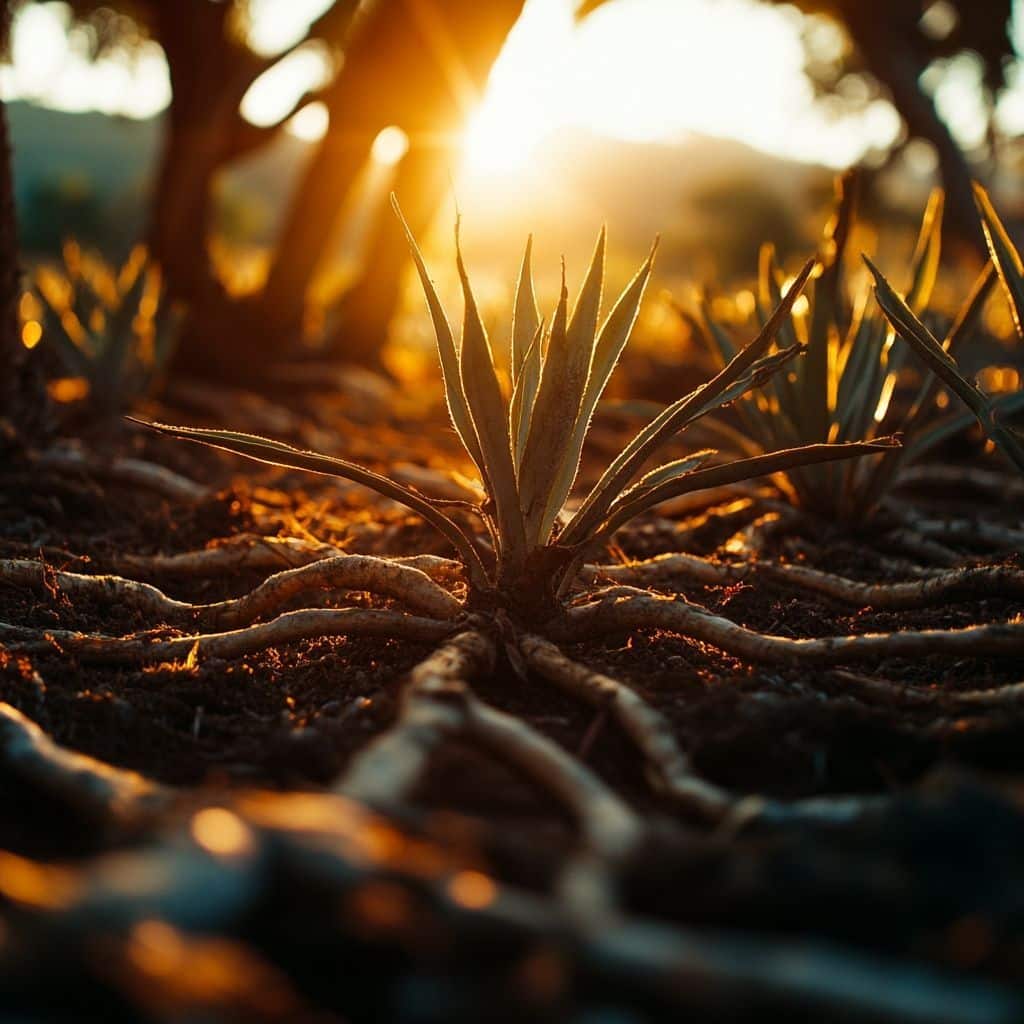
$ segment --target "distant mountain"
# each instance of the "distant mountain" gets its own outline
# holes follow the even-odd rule
[[[816,208],[828,188],[830,172],[770,156],[734,141],[692,135],[677,143],[631,143],[575,131],[562,133],[539,146],[526,171],[518,175],[466,178],[459,182],[459,199],[466,217],[468,248],[484,256],[496,245],[507,251],[509,239],[531,230],[543,237],[545,251],[583,252],[590,247],[597,224],[608,222],[616,248],[629,252],[646,247],[655,233],[663,233],[662,263],[709,258],[719,272],[732,272],[738,264],[749,271],[760,239],[772,238],[784,249],[806,240],[808,196]],[[68,114],[17,101],[8,106],[13,141],[16,191],[23,241],[28,249],[50,251],[69,232],[111,251],[126,247],[144,231],[149,182],[159,157],[160,119],[141,121],[90,113]],[[273,234],[309,145],[284,134],[271,147],[230,171],[221,194],[221,230],[247,234],[253,242],[267,242]]]
[[[158,157],[160,126],[157,120],[142,121],[110,117],[96,113],[70,114],[16,101],[7,105],[12,141],[16,199],[22,243],[29,251],[52,251],[68,233],[115,251],[131,244],[144,228],[147,184]]]
[[[500,177],[470,185],[460,197],[470,234],[480,243],[497,242],[527,225],[537,233],[544,232],[545,246],[572,252],[591,246],[596,226],[606,222],[616,245],[630,249],[646,248],[655,234],[662,235],[661,262],[710,256],[719,271],[733,270],[738,260],[750,271],[759,241],[771,237],[783,250],[802,243],[813,226],[805,224],[809,208],[815,211],[830,192],[831,171],[770,156],[736,141],[693,135],[675,143],[635,143],[578,132],[563,132],[538,148],[524,185],[504,187]]]

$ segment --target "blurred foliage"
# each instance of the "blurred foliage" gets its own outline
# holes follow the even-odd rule
[[[61,265],[42,264],[34,270],[30,288],[24,293],[20,304],[22,344],[29,350],[40,346],[51,367],[50,395],[55,401],[102,416],[126,411],[155,388],[174,348],[179,324],[179,313],[164,302],[161,269],[151,262],[145,246],[136,246],[121,267],[114,267],[97,254],[82,249],[76,241],[66,241]]]
[[[701,243],[713,252],[718,275],[727,278],[744,273],[750,256],[765,239],[772,239],[780,258],[784,260],[797,251],[805,241],[792,205],[774,189],[763,184],[755,177],[734,177],[727,179],[718,179],[695,192],[691,200],[692,207],[700,216]]]
[[[736,403],[734,424],[722,418],[715,427],[727,445],[747,454],[803,444],[868,439],[900,431],[905,445],[876,458],[838,464],[796,468],[786,473],[784,484],[801,506],[842,522],[863,520],[877,510],[900,469],[909,460],[918,459],[970,424],[960,416],[943,417],[936,402],[939,386],[930,372],[922,376],[906,365],[909,348],[895,334],[880,309],[872,303],[869,282],[858,269],[848,267],[848,256],[857,218],[856,178],[849,176],[837,184],[837,207],[819,250],[820,272],[779,332],[779,346],[807,345],[806,356],[760,391]],[[943,196],[937,189],[930,198],[907,274],[907,303],[920,316],[926,316],[939,270]],[[735,310],[754,314],[762,326],[791,283],[778,265],[772,245],[764,245],[761,254],[757,296],[742,292],[732,303]],[[726,365],[736,352],[731,330],[718,316],[713,300],[707,296],[701,307],[701,332],[720,365]],[[961,345],[977,325],[992,280],[984,277],[950,333],[948,344]]]
[[[1006,84],[1006,64],[1015,54],[1010,34],[1013,0],[844,0],[768,0],[774,3],[788,3],[811,16],[806,31],[809,77],[821,90],[841,94],[848,76],[868,70],[857,49],[870,34],[883,33],[895,38],[926,63],[967,51],[976,53],[983,61],[985,86],[994,93]],[[853,46],[836,46],[821,29],[822,19],[844,27]]]
[[[923,362],[970,411],[960,418],[968,424],[976,418],[989,440],[1024,474],[1024,432],[1010,422],[1024,410],[1024,393],[1019,372],[1014,371],[1012,376],[988,374],[989,383],[1009,384],[1009,394],[992,397],[962,373],[955,358],[955,347],[948,338],[941,343],[916,314],[911,305],[895,292],[881,273],[869,262],[869,266],[875,279],[877,299],[892,327],[915,352]],[[976,185],[975,196],[992,262],[983,276],[992,279],[994,269],[1008,304],[1018,339],[1024,345],[1024,264],[984,189]],[[973,295],[964,309],[969,310],[977,301]]]

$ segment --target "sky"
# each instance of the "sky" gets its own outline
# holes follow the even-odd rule
[[[510,37],[476,109],[468,116],[465,159],[467,172],[514,171],[550,133],[570,127],[637,141],[675,141],[695,132],[733,138],[776,155],[840,167],[891,144],[899,133],[899,118],[885,100],[873,101],[854,115],[837,118],[816,102],[802,70],[801,15],[793,9],[746,0],[616,0],[579,25],[572,20],[570,0],[528,0],[523,16]],[[171,97],[166,68],[159,46],[148,44],[130,61],[116,54],[91,64],[68,39],[68,9],[61,3],[29,5],[14,23],[13,64],[0,70],[0,86],[6,99],[27,98],[66,110],[96,110],[133,117],[149,117],[163,109]],[[255,84],[243,103],[243,113],[255,123],[276,121],[302,93],[325,79],[326,56],[314,45],[300,49]],[[942,112],[964,144],[978,143],[980,103],[978,62],[964,56],[936,75],[936,98]],[[330,0],[253,0],[252,44],[266,54],[280,51],[295,41]],[[1013,70],[1014,84],[999,106],[1000,124],[1008,132],[1024,132],[1024,74],[1019,64]],[[326,112],[309,106],[290,125],[295,133],[312,139],[326,127]],[[1019,0],[1014,29],[1018,52],[1024,51],[1024,0]],[[822,48],[840,44],[824,27],[818,35]]]

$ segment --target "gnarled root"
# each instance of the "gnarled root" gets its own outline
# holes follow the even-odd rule
[[[321,542],[291,537],[270,537],[251,534],[240,534],[214,547],[171,555],[123,555],[114,560],[114,566],[118,572],[149,576],[165,576],[173,578],[212,576],[231,571],[272,571],[303,566],[325,559],[347,555],[343,548]],[[459,582],[463,577],[461,562],[430,554],[386,559],[391,562],[417,569],[438,582],[446,583]]]
[[[677,520],[657,516],[648,521],[630,527],[630,532],[638,537],[663,536],[670,538],[677,547],[686,547],[695,534],[713,524],[721,527],[747,521],[758,514],[759,502],[749,498],[741,498],[722,506],[712,507],[701,513],[685,519]]]
[[[381,808],[392,808],[400,803],[424,773],[431,754],[447,739],[460,731],[464,717],[465,681],[490,666],[493,661],[493,648],[481,633],[465,632],[454,637],[411,671],[396,724],[356,756],[335,790],[362,803]]]
[[[694,775],[689,759],[677,743],[670,723],[635,692],[621,683],[571,660],[561,653],[555,645],[535,635],[524,635],[519,642],[520,650],[528,665],[543,677],[573,696],[594,707],[608,710],[646,759],[646,773],[653,788],[707,818],[718,820],[735,802],[716,787],[702,781]]]
[[[953,568],[963,559],[959,553],[914,529],[904,527],[886,532],[882,538],[887,546],[896,548],[925,563],[944,568]]]
[[[953,654],[968,656],[1024,654],[1024,622],[996,623],[949,630],[928,630],[806,639],[760,634],[681,599],[661,598],[627,588],[619,588],[599,601],[569,609],[561,631],[570,638],[579,639],[604,632],[639,629],[665,629],[712,645],[728,653],[750,661],[778,664],[828,664],[893,657],[916,657],[934,654]]]
[[[505,760],[557,799],[577,821],[583,834],[582,850],[564,874],[560,891],[579,912],[592,913],[605,909],[610,899],[610,871],[633,849],[640,835],[640,824],[629,807],[579,761],[525,723],[480,701],[469,690],[465,679],[491,665],[494,655],[493,643],[476,631],[461,633],[412,671],[396,724],[357,756],[335,790],[372,806],[393,807],[410,791],[424,772],[432,753],[447,739],[458,736]]]
[[[1017,502],[1024,500],[1024,480],[1008,474],[977,468],[943,466],[930,464],[923,464],[909,467],[901,471],[896,481],[896,488],[928,487],[948,494],[951,490],[961,491],[965,488],[973,490],[996,501]]]
[[[937,713],[951,712],[1024,711],[1024,682],[1016,682],[984,689],[956,690],[934,687],[925,688],[903,684],[887,679],[838,670],[832,674],[848,687],[856,696],[916,708],[934,709]]]
[[[211,493],[209,489],[184,476],[157,464],[142,460],[130,458],[101,459],[92,457],[76,449],[53,449],[33,455],[32,462],[36,467],[61,473],[69,472],[82,473],[134,487],[149,490],[171,500],[186,503],[198,502]]]
[[[86,595],[119,601],[166,622],[178,623],[189,622],[211,630],[235,629],[272,614],[286,601],[300,594],[328,588],[371,592],[396,598],[409,607],[430,617],[442,619],[453,618],[461,612],[461,603],[418,569],[372,556],[341,555],[275,574],[244,597],[208,604],[193,604],[171,598],[152,585],[114,576],[92,576],[52,570],[41,562],[25,560],[0,560],[0,580],[44,590],[57,589],[69,596]]]
[[[921,608],[955,598],[1024,597],[1024,571],[1006,566],[984,566],[953,569],[921,580],[881,584],[868,584],[802,566],[759,563],[753,567],[753,574],[811,591],[850,605],[885,610]]]
[[[680,578],[707,585],[727,585],[742,580],[752,581],[762,578],[825,596],[845,604],[882,610],[920,608],[956,597],[1024,597],[1024,570],[1003,566],[988,566],[953,569],[921,580],[882,584],[870,584],[799,565],[769,562],[739,563],[720,562],[685,554],[666,554],[644,561],[620,565],[586,565],[583,571],[586,578],[642,586]]]
[[[944,520],[922,519],[912,520],[915,531],[925,538],[999,550],[1024,550],[1024,530],[987,522],[958,519]]]
[[[755,822],[773,825],[805,823],[821,826],[846,825],[869,814],[881,811],[888,802],[883,798],[857,796],[803,799],[785,803],[760,797],[739,796],[697,776],[687,755],[678,744],[669,721],[633,690],[617,680],[597,672],[566,657],[552,643],[533,635],[525,635],[520,642],[520,650],[528,665],[540,675],[571,695],[595,707],[608,709],[644,757],[647,778],[654,790],[689,811],[732,831]]]
[[[170,800],[170,791],[133,772],[117,768],[57,745],[33,722],[9,704],[0,702],[0,765],[6,775],[14,777],[31,791],[47,793],[97,822],[127,825],[157,811]]]
[[[56,648],[84,661],[106,663],[139,663],[170,662],[191,658],[215,658],[227,660],[302,640],[336,636],[367,636],[404,639],[419,642],[439,642],[451,631],[451,623],[389,611],[347,608],[343,609],[306,609],[286,613],[268,622],[228,632],[186,636],[161,640],[141,636],[111,637],[60,630],[43,630],[0,623],[0,641],[13,649],[30,653],[42,653]]]

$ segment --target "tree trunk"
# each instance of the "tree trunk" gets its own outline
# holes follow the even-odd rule
[[[399,174],[402,204],[420,230],[427,224],[443,192],[458,135],[478,98],[490,69],[524,4],[517,0],[378,0],[354,30],[341,73],[324,97],[331,114],[331,127],[293,197],[264,293],[264,323],[286,331],[301,323],[308,289],[328,247],[344,199],[364,163],[376,134],[388,125],[402,127],[412,143]],[[338,355],[351,360],[374,363],[396,303],[407,254],[390,214],[385,214],[370,242],[366,269],[344,307]]]
[[[384,203],[378,211],[369,236],[369,241],[358,278],[341,299],[338,325],[326,344],[328,352],[342,360],[376,366],[394,312],[400,300],[403,271],[408,261],[408,244],[403,231],[389,203]],[[449,169],[458,151],[448,147],[440,153],[437,146],[413,144],[399,166],[392,187],[401,204],[403,213],[414,234],[422,239],[449,185]]]
[[[971,245],[983,259],[987,258],[987,251],[973,200],[971,172],[963,153],[919,82],[928,64],[926,55],[915,43],[914,33],[918,32],[916,17],[901,19],[902,9],[890,11],[893,20],[889,22],[872,15],[871,10],[860,7],[855,0],[848,0],[844,18],[869,70],[889,90],[895,107],[906,122],[910,135],[930,142],[937,151],[941,180],[946,192],[946,224],[955,236]]]
[[[0,449],[18,447],[37,440],[47,421],[48,402],[44,379],[37,358],[22,344],[18,311],[21,289],[11,155],[6,108],[0,100]]]

